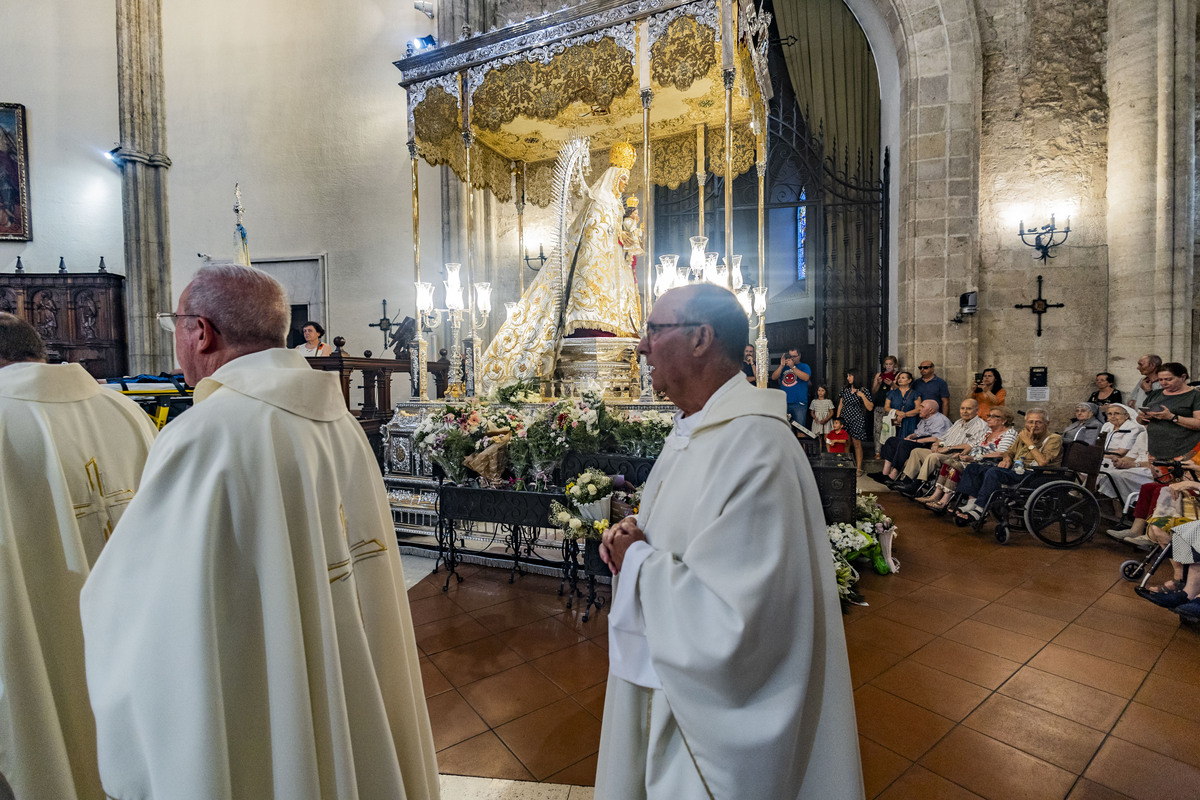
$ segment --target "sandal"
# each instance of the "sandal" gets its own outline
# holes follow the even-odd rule
[[[924,505],[933,510],[945,510],[948,506],[953,495],[947,495],[938,502],[928,502]]]
[[[959,519],[965,522],[976,522],[980,520],[982,516],[982,511],[977,507],[972,507],[965,510],[961,509],[954,514]]]

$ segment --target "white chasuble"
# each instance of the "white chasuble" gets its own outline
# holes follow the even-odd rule
[[[798,443],[788,430],[783,392],[757,389],[738,376],[714,398],[689,436],[671,434],[647,481],[638,518],[652,551],[618,577],[615,596],[636,604],[636,613],[613,606],[610,620],[634,620],[643,627],[653,673],[663,688],[649,689],[609,673],[596,785],[597,800],[791,800],[860,800],[864,795],[848,660],[830,547],[815,479]]]
[[[148,415],[129,399],[100,385],[78,364],[19,363],[0,368],[0,772],[20,800],[79,800],[103,797],[96,760],[96,735],[84,678],[84,645],[79,612],[80,591],[115,524],[136,491],[156,431]]]
[[[150,455],[142,490],[129,507],[84,590],[82,598],[88,684],[97,723],[100,769],[106,793],[119,800],[368,800],[423,800],[438,797],[438,775],[400,559],[379,469],[360,425],[345,409],[336,375],[311,370],[300,353],[275,348],[234,359],[196,386],[196,405],[164,429]]]

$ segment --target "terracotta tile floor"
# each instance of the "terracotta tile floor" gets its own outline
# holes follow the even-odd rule
[[[860,586],[871,606],[853,608],[845,619],[867,795],[887,800],[942,798],[1144,798],[1156,800],[1200,797],[1200,630],[1136,597],[1117,567],[1135,552],[1102,536],[1078,550],[1055,551],[1018,532],[1007,546],[932,516],[900,497],[883,493],[881,500],[901,530],[894,550],[902,565],[898,575],[864,574]],[[594,613],[587,624],[557,596],[558,579],[528,574],[510,586],[506,570],[464,566],[464,581],[441,593],[439,575],[424,579],[409,591],[440,766],[446,774],[588,786],[594,782],[606,673],[606,613]]]

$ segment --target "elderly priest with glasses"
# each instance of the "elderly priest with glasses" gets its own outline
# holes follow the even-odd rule
[[[739,368],[748,328],[746,316],[732,293],[712,285],[692,285],[667,292],[653,309],[638,349],[651,367],[654,389],[665,392],[678,409],[673,430],[647,481],[638,515],[624,519],[603,534],[601,553],[618,576],[609,622],[610,663],[595,793],[601,800],[756,799],[814,798],[860,800],[864,795],[853,701],[840,605],[818,489],[798,442],[790,435],[782,391],[756,389],[744,380]]]
[[[222,800],[240,798],[425,800],[438,797],[438,775],[401,564],[380,473],[362,429],[345,408],[336,375],[312,370],[300,353],[283,348],[291,312],[282,287],[273,278],[249,266],[215,265],[201,269],[179,299],[177,313],[160,315],[174,331],[177,356],[188,382],[195,385],[196,405],[165,428],[150,453],[142,485],[84,587],[81,599],[88,685],[95,714],[103,790],[113,798]]]

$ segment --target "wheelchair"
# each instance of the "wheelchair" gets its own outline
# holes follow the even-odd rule
[[[1021,526],[1045,545],[1061,549],[1078,547],[1091,539],[1099,527],[1101,516],[1099,504],[1094,493],[1095,481],[1104,457],[1102,446],[1066,443],[1061,466],[1045,467],[1034,466],[1026,468],[1026,474],[1019,483],[999,488],[992,495],[978,520],[965,521],[955,516],[955,523],[961,527],[969,525],[978,533],[990,517],[995,520],[994,537],[999,544],[1008,544],[1014,526]]]

